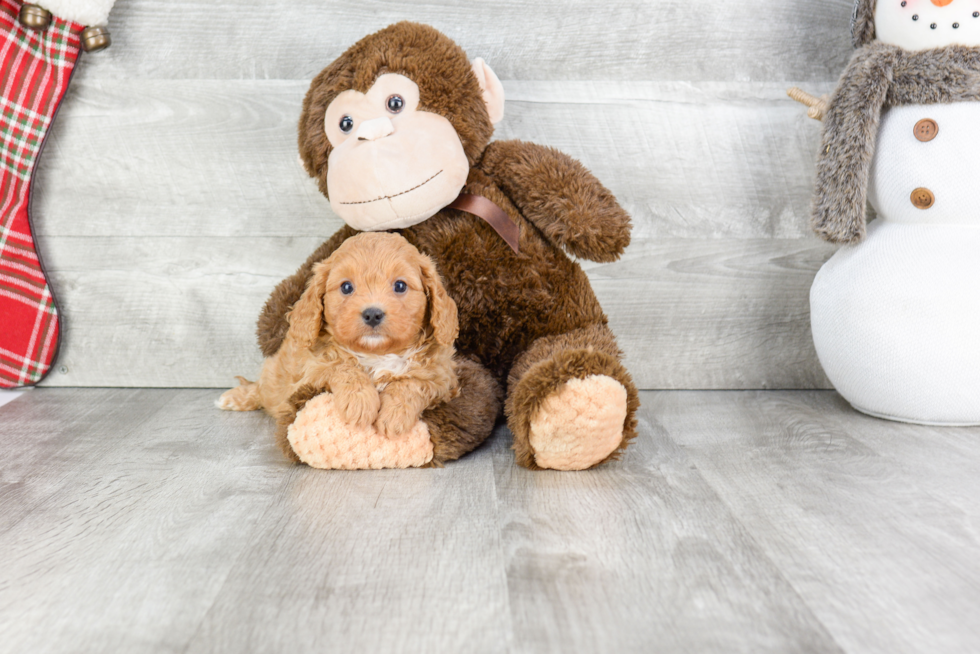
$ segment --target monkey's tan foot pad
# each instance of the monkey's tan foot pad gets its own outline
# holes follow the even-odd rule
[[[354,427],[343,422],[333,404],[333,396],[329,393],[322,393],[309,401],[297,415],[295,420],[288,428],[287,437],[291,446],[302,462],[314,468],[347,470],[420,467],[432,460],[433,447],[426,424],[420,421],[407,433],[393,439],[389,439],[378,433],[374,426],[364,428]]]
[[[544,400],[530,422],[529,442],[535,454],[535,461],[539,467],[559,470],[584,470],[602,461],[621,445],[627,410],[627,391],[621,383],[606,375],[592,375],[582,379],[571,379]]]

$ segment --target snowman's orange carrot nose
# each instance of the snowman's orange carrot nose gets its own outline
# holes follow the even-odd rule
[[[954,0],[931,0],[932,4],[933,4],[939,7],[943,7],[948,5],[952,3]]]

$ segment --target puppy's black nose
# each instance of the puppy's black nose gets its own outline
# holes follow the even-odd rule
[[[362,318],[366,324],[373,328],[379,325],[383,321],[385,314],[383,310],[377,307],[367,307],[362,313]]]

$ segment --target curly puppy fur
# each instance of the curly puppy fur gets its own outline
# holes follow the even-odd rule
[[[456,415],[439,426],[428,423],[436,452],[435,463],[457,457],[489,436],[492,426],[488,411],[498,416],[500,389],[517,359],[540,340],[608,324],[584,271],[562,251],[584,258],[603,262],[617,260],[630,241],[631,219],[605,187],[576,160],[550,148],[518,141],[488,142],[493,131],[476,77],[463,50],[436,29],[412,23],[399,23],[361,40],[313,80],[299,123],[300,152],[307,170],[326,194],[327,160],[331,150],[323,128],[323,117],[330,100],[347,88],[367,90],[380,72],[402,73],[419,84],[422,108],[445,116],[456,128],[472,167],[463,192],[483,196],[500,206],[519,227],[519,255],[483,220],[468,213],[447,208],[418,224],[398,232],[437,263],[447,290],[459,308],[460,333],[455,347],[487,377],[473,373],[473,383],[460,382],[460,395],[437,411]],[[259,346],[268,355],[279,350],[286,331],[285,314],[298,298],[315,265],[357,232],[345,226],[312,254],[293,276],[283,281],[268,300],[258,323]],[[612,354],[594,352],[589,356],[606,362],[598,368],[613,371],[629,390],[633,388],[627,372],[607,360],[620,361],[617,347]],[[434,409],[422,417],[427,421],[438,412]],[[632,422],[635,405],[631,405],[628,420]],[[557,360],[564,355],[550,351]]]
[[[258,383],[247,382],[223,395],[219,406],[244,410],[262,408],[278,419],[293,412],[293,398],[298,390],[311,387],[334,393],[337,405],[348,423],[363,426],[375,424],[381,434],[392,438],[409,430],[428,406],[448,400],[458,386],[452,358],[458,327],[456,305],[446,292],[431,260],[396,234],[374,233],[359,235],[344,242],[330,257],[314,266],[308,286],[289,314],[287,336],[276,354],[266,360]],[[372,324],[365,317],[365,310],[384,312],[380,323]],[[342,292],[343,285],[349,285],[350,293]],[[277,439],[282,448],[287,443]]]
[[[852,57],[830,101],[830,108],[824,121],[821,147],[816,167],[816,183],[812,211],[812,227],[823,239],[836,243],[853,243],[862,240],[866,233],[867,187],[882,113],[887,107],[915,104],[935,104],[980,100],[980,49],[960,46],[913,52],[895,46],[874,41],[874,0],[861,0],[856,7],[854,27],[855,43],[861,47]]]

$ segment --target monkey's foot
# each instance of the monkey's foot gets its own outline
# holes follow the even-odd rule
[[[331,393],[326,392],[310,399],[296,415],[295,421],[289,425],[286,436],[291,447],[301,462],[315,468],[328,469],[372,469],[420,467],[433,459],[433,447],[427,426],[419,420],[409,432],[394,439],[389,439],[379,434],[374,426],[363,428],[348,425],[340,418]]]
[[[546,397],[529,423],[529,442],[534,454],[534,461],[539,467],[559,470],[584,470],[603,461],[618,448],[623,440],[624,425],[627,414],[627,389],[618,381],[606,375],[591,375],[583,379],[571,378],[556,391]]]

